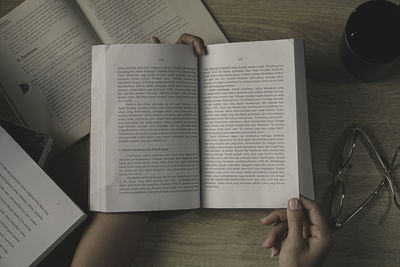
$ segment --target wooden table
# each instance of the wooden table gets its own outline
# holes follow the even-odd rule
[[[332,160],[338,152],[345,127],[356,123],[363,125],[376,143],[380,153],[389,161],[396,145],[400,145],[400,70],[381,82],[363,83],[347,73],[339,63],[338,49],[345,22],[352,9],[363,1],[349,0],[303,0],[299,1],[287,0],[244,1],[234,0],[205,0],[206,4],[232,42],[289,38],[303,38],[306,44],[306,62],[310,129],[314,177],[317,199],[326,213],[329,209],[328,190],[331,180]],[[155,213],[147,227],[137,260],[137,266],[277,266],[277,258],[270,259],[270,252],[261,247],[269,230],[259,223],[259,218],[267,214],[269,210],[203,210]],[[395,206],[386,188],[370,206],[341,230],[334,234],[335,244],[324,266],[400,266],[400,211]],[[88,140],[86,139],[72,147],[61,156],[49,162],[47,170],[63,189],[75,199],[82,207],[86,206],[88,166]],[[380,180],[379,175],[364,149],[359,149],[356,154],[352,164],[351,176],[346,185],[347,191],[345,213],[355,207],[374,190]],[[60,266],[67,265],[82,229],[71,236],[46,259],[43,266]],[[22,0],[0,0],[0,17],[13,8]],[[13,118],[2,98],[0,104],[1,117]],[[395,176],[399,182],[400,172],[394,171]]]

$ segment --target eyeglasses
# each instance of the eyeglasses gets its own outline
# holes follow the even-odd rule
[[[363,128],[359,126],[351,127],[351,130],[345,141],[342,151],[340,166],[333,175],[333,191],[331,200],[330,221],[330,225],[333,232],[338,230],[357,214],[372,200],[379,194],[386,184],[388,184],[394,200],[395,205],[400,209],[400,205],[397,197],[397,193],[390,174],[392,170],[399,152],[400,146],[396,148],[395,152],[390,165],[388,166],[384,163],[384,159],[378,154],[371,140]],[[345,198],[344,170],[349,166],[350,158],[351,160],[356,144],[357,138],[360,138],[362,142],[366,147],[371,158],[374,162],[377,168],[382,173],[383,178],[376,190],[365,199],[360,206],[339,222],[339,218],[342,212]]]

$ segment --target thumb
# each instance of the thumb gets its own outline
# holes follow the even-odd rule
[[[303,212],[301,206],[301,204],[298,198],[293,198],[289,200],[288,205],[287,211],[288,233],[287,240],[293,245],[300,245],[304,244],[303,237]]]

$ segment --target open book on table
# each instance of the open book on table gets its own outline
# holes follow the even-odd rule
[[[189,45],[102,45],[93,47],[90,165],[90,210],[108,212],[206,208],[285,208],[290,197],[299,197],[299,192],[314,199],[309,137],[303,42],[299,40],[281,40],[207,45],[207,56],[197,57]]]
[[[76,227],[83,221],[85,215],[67,196],[8,134],[0,125],[0,266],[29,266],[34,265],[42,259]]]
[[[21,122],[37,131],[50,134],[54,140],[56,149],[64,148],[87,134],[90,128],[90,92],[91,48],[92,44],[131,43],[149,43],[152,36],[157,36],[164,42],[175,42],[182,33],[187,32],[203,37],[207,44],[226,42],[227,40],[200,0],[160,0],[152,1],[134,0],[130,1],[84,0],[27,0],[0,20],[0,88]]]

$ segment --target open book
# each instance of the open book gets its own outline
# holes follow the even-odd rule
[[[203,37],[207,44],[226,42],[227,40],[200,0],[161,0],[151,1],[135,0],[129,1],[117,0],[113,1],[101,0],[27,0],[0,20],[0,88],[21,122],[37,131],[50,134],[55,141],[55,149],[64,148],[88,133],[90,126],[90,92],[91,48],[92,44],[131,43],[149,43],[151,36],[157,36],[164,42],[175,42],[181,33],[188,32]]]
[[[84,214],[7,133],[0,125],[0,266],[30,266],[36,264],[60,242],[85,218]]]
[[[106,212],[206,208],[285,208],[290,197],[299,197],[299,192],[314,198],[309,137],[303,41],[286,40],[207,45],[207,56],[197,57],[189,45],[102,45],[93,47],[90,173],[90,210]]]

